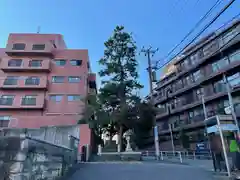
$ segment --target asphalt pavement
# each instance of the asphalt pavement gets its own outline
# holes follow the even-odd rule
[[[111,163],[103,162],[105,163],[86,163],[81,165],[77,171],[68,180],[113,180],[111,179],[118,180],[160,180],[158,179],[165,180],[211,180],[215,179],[212,173],[202,168],[185,165],[175,164],[153,163],[147,162],[140,163],[142,162],[123,163],[119,162]]]

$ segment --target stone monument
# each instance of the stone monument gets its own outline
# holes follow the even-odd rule
[[[127,152],[131,152],[134,150],[132,150],[130,142],[131,138],[131,137],[133,134],[132,130],[129,130],[125,132],[123,136],[126,140],[127,142],[127,143],[125,151]]]
[[[141,159],[141,152],[139,152],[133,151],[132,146],[131,148],[131,143],[130,141],[133,134],[133,131],[131,130],[126,131],[123,135],[124,139],[125,138],[127,142],[126,148],[124,153],[123,151],[121,154],[121,159],[125,161],[127,160],[128,161],[140,161]]]

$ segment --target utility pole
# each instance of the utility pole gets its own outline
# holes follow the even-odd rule
[[[148,68],[147,68],[149,76],[150,95],[150,101],[153,106],[154,106],[153,95],[153,73],[152,69],[153,70],[151,57],[153,57],[158,50],[158,48],[154,50],[153,50],[151,46],[148,47],[150,48],[145,48],[143,47],[140,52],[141,53],[145,53],[143,54],[147,57],[148,63]],[[159,151],[159,147],[158,132],[158,128],[156,124],[156,117],[154,117],[154,137],[155,149],[155,153],[158,160],[160,154]]]
[[[153,70],[151,57],[153,57],[158,50],[158,48],[154,50],[153,51],[151,45],[150,47],[146,49],[147,48],[142,47],[141,51],[140,52],[140,53],[144,53],[144,54],[148,59],[148,66],[147,70],[149,74],[149,78],[150,92],[152,96],[153,90],[153,78],[152,73],[153,73],[152,69]]]

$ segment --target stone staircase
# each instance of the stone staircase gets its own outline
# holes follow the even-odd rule
[[[113,141],[111,142],[107,142],[107,144],[102,148],[102,152],[117,152],[117,144]]]

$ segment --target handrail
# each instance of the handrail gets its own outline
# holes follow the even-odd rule
[[[160,151],[160,157],[157,157],[157,159],[161,160],[165,160],[174,159],[179,160],[180,163],[184,163],[182,162],[188,159],[197,160],[195,159],[202,160],[208,160],[212,159],[210,152],[201,152],[197,153],[196,151]],[[156,157],[155,152],[156,151],[142,151],[142,156],[145,157]]]

